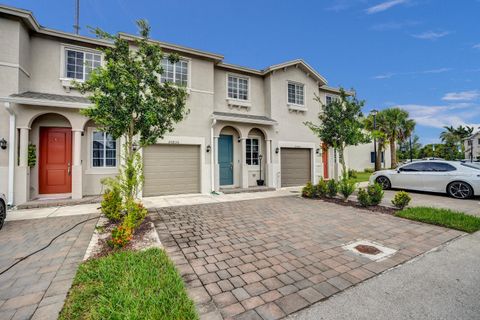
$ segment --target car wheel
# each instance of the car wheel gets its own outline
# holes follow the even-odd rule
[[[0,201],[0,229],[2,229],[6,216],[6,206],[4,202],[2,201]]]
[[[458,181],[457,181],[450,183],[447,187],[447,193],[452,197],[459,199],[465,199],[469,198],[473,195],[473,191],[472,187],[468,184],[464,182]]]
[[[382,187],[382,189],[386,190],[391,188],[391,183],[389,179],[387,177],[383,176],[378,176],[375,181]]]

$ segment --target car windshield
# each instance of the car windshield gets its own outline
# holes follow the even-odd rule
[[[461,165],[466,167],[478,170],[480,170],[480,164],[472,163],[461,163]]]

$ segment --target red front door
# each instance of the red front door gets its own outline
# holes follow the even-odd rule
[[[328,148],[325,143],[323,143],[322,148],[322,153],[323,171],[323,177],[324,179],[328,179]]]
[[[39,194],[71,193],[71,151],[72,145],[71,132],[71,128],[62,128],[40,127],[39,169]]]

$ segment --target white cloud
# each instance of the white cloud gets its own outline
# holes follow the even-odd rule
[[[437,74],[447,72],[452,70],[451,68],[447,68],[443,67],[444,68],[433,69],[418,71],[405,72],[393,73],[392,72],[378,75],[377,75],[371,78],[379,80],[385,79],[389,79],[395,76],[415,75],[430,74]]]
[[[408,0],[389,0],[368,8],[369,9],[366,9],[367,14],[373,14],[385,11],[395,6],[408,2]]]
[[[472,101],[477,99],[480,98],[480,91],[478,90],[473,90],[471,91],[454,92],[446,93],[442,98],[442,100],[447,101]]]
[[[480,43],[477,44],[472,47],[475,49],[479,49],[480,51]]]
[[[451,32],[447,31],[428,31],[418,34],[413,34],[412,36],[415,38],[425,40],[436,40],[451,34]]]
[[[480,106],[471,104],[460,104],[438,105],[405,104],[396,106],[409,112],[411,118],[415,120],[418,125],[436,128],[441,128],[452,125],[452,126],[456,127],[460,125],[467,125],[476,127],[480,126],[479,120],[480,114]]]

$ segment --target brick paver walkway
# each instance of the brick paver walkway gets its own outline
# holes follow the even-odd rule
[[[0,277],[0,319],[57,319],[58,315],[77,269],[78,265],[82,260],[96,224],[96,220],[92,220],[75,228],[59,238],[48,248],[21,262]],[[0,272],[20,258],[46,245],[53,237],[77,223],[94,215],[79,216],[13,221],[7,221],[4,227],[0,232]]]
[[[203,319],[233,318],[238,319],[276,319],[284,317],[410,259],[462,234],[456,231],[413,222],[383,214],[378,214],[328,203],[295,197],[266,199],[157,209],[158,215],[154,215],[156,227],[165,248],[178,267],[187,284],[190,294],[197,304]],[[342,245],[356,240],[369,240],[397,250],[396,254],[384,260],[375,262],[342,249]]]

